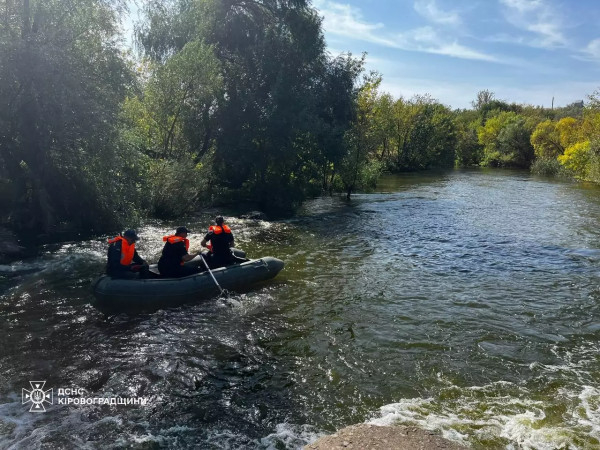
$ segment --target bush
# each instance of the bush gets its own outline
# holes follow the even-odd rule
[[[590,181],[600,184],[600,141],[596,139],[591,141],[591,152],[589,160],[588,179]]]
[[[590,158],[592,154],[590,146],[590,141],[586,141],[582,142],[579,142],[567,148],[563,155],[558,156],[559,162],[574,173],[577,178],[583,180],[587,180],[588,171],[590,167]]]
[[[167,219],[179,217],[191,211],[197,204],[201,194],[207,190],[206,182],[201,175],[201,167],[188,160],[177,161],[159,160],[154,160],[150,162],[148,173],[149,189],[148,197],[151,216]]]
[[[561,178],[573,178],[573,174],[561,164],[557,159],[553,158],[537,158],[533,163],[530,170],[532,174],[543,176],[549,176]]]

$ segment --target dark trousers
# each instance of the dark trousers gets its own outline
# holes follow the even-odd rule
[[[134,279],[139,278],[139,277],[138,273],[128,270],[117,270],[119,271],[114,271],[108,274],[111,277],[117,279]]]
[[[107,274],[113,278],[126,279],[133,279],[140,278],[145,279],[150,277],[149,269],[148,265],[142,265],[138,271],[133,271],[132,269],[135,264],[131,264],[130,266],[125,266],[116,270],[113,270]]]
[[[225,253],[221,254],[209,253],[205,259],[206,259],[211,269],[215,269],[221,267],[233,264],[235,262],[234,257],[231,253]]]
[[[200,271],[198,267],[182,266],[183,265],[175,266],[163,266],[159,265],[158,268],[160,273],[162,277],[169,278],[180,278],[199,273]]]

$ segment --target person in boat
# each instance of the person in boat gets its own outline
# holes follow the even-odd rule
[[[107,256],[107,263],[106,274],[114,278],[136,278],[139,276],[145,279],[148,275],[148,264],[140,257],[135,248],[135,243],[139,238],[134,229],[128,229],[123,234],[108,240],[109,245]]]
[[[201,272],[199,267],[194,267],[184,266],[184,263],[191,260],[197,256],[196,254],[189,254],[189,241],[187,238],[189,231],[186,227],[182,226],[177,228],[175,234],[163,237],[164,245],[161,256],[158,262],[158,269],[162,277],[173,278],[180,278]]]
[[[211,268],[216,268],[229,265],[237,262],[236,258],[233,254],[232,249],[234,245],[234,238],[230,228],[225,224],[223,216],[217,216],[215,220],[216,225],[210,226],[208,232],[201,242],[201,246],[210,249],[208,253],[203,255]]]

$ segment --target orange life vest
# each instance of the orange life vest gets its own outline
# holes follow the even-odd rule
[[[227,234],[231,234],[231,230],[228,226],[224,224],[222,227],[217,225],[209,227],[209,232],[213,231],[212,232],[216,235],[219,235],[223,233],[223,232]],[[213,251],[213,247],[212,242],[207,243],[207,247],[212,254]]]
[[[132,263],[135,252],[135,243],[129,244],[127,240],[121,236],[116,237],[108,240],[108,243],[111,244],[121,241],[121,255],[120,264],[124,266],[128,266]]]
[[[163,239],[164,242],[168,242],[171,244],[175,244],[180,242],[184,242],[186,250],[189,250],[189,239],[174,235],[170,235],[172,236],[164,236]]]
[[[221,228],[221,226],[211,226],[209,227],[209,231],[213,231],[217,235],[222,233],[223,232],[228,233],[226,234],[231,234],[231,229],[228,227],[229,226],[224,224]]]
[[[170,235],[172,236],[164,236],[163,239],[164,242],[168,242],[171,244],[175,244],[180,242],[184,242],[185,244],[186,251],[189,250],[189,239],[174,235]],[[182,260],[180,264],[184,266],[184,261]]]

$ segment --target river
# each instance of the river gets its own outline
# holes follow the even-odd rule
[[[270,222],[230,217],[228,221],[236,236],[236,244],[252,257],[271,255],[286,261],[286,268],[271,282],[231,296],[135,316],[118,315],[107,319],[90,305],[92,280],[104,269],[107,237],[45,246],[36,258],[13,263],[3,271],[33,270],[16,277],[0,277],[0,448],[219,448],[295,449],[343,426],[362,422],[415,425],[476,448],[509,449],[600,449],[600,188],[539,178],[526,173],[494,170],[472,170],[438,174],[384,177],[375,193],[355,195],[349,203],[342,197],[324,197],[309,201],[294,219]],[[153,222],[140,228],[139,254],[155,262],[162,246],[161,237],[180,224]],[[53,389],[53,404],[45,402],[46,413],[28,412],[33,403],[22,404],[31,381],[45,381],[43,391]],[[58,389],[72,389],[71,397],[135,399],[133,404],[58,404]],[[197,249],[211,218],[201,215],[196,223],[182,223],[192,228],[191,247]]]

